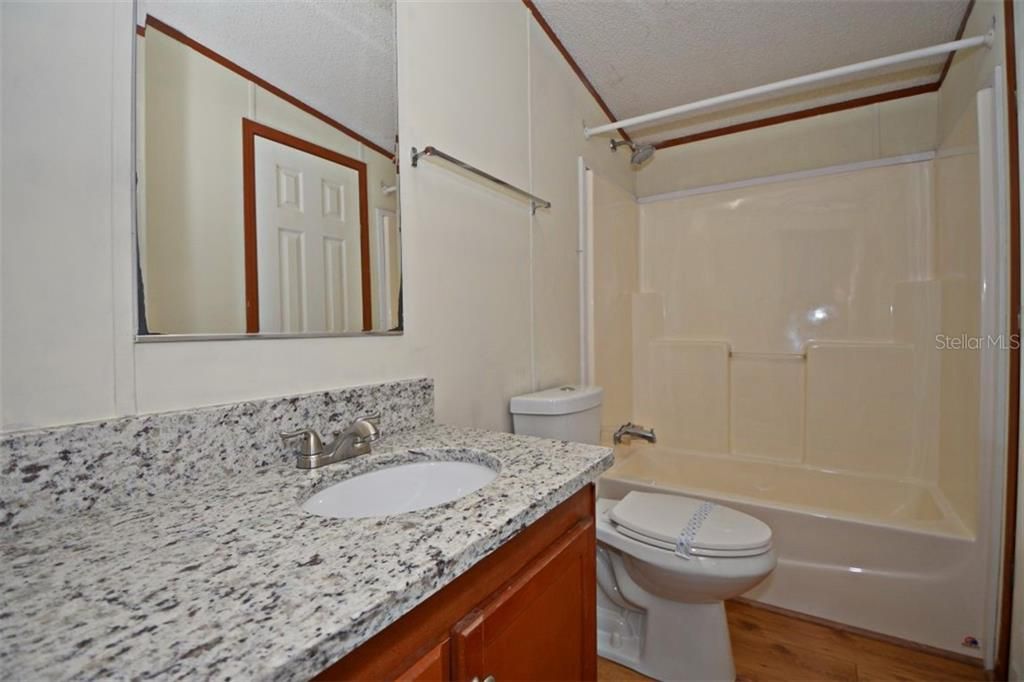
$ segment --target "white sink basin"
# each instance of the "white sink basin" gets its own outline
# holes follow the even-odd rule
[[[481,464],[458,461],[424,461],[397,465],[375,470],[344,480],[321,491],[308,499],[301,508],[312,514],[335,518],[360,518],[391,515],[415,511],[439,505],[465,496],[488,484],[498,475],[497,471]]]

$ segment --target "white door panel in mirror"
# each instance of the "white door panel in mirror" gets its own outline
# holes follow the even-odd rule
[[[359,171],[273,140],[257,137],[255,141],[255,166],[256,242],[259,290],[258,294],[259,330],[263,332],[297,333],[306,332],[355,332],[363,329],[360,241]]]

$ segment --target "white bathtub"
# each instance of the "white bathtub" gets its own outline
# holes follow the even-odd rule
[[[978,659],[982,650],[964,645],[965,638],[981,638],[985,573],[974,539],[936,488],[918,482],[876,478],[750,459],[681,453],[647,445],[616,448],[616,464],[600,479],[599,496],[616,499],[633,489],[684,494],[719,502],[758,517],[770,525],[780,562],[774,574],[745,597],[768,604]]]

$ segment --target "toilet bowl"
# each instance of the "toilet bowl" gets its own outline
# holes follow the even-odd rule
[[[735,672],[723,601],[746,592],[767,577],[777,563],[771,543],[771,529],[759,520],[730,508],[687,497],[632,491],[622,501],[601,499],[597,501],[598,654],[659,680],[735,680]]]

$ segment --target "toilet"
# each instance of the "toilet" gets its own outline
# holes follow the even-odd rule
[[[600,436],[603,389],[596,386],[564,385],[512,398],[510,405],[515,433],[588,444],[599,444]]]
[[[602,656],[659,680],[735,680],[735,671],[723,601],[743,594],[766,578],[777,565],[770,526],[754,517],[719,504],[680,495],[631,491],[622,500],[597,499],[598,652]],[[600,436],[600,387],[563,386],[513,398],[511,404],[515,433],[596,444]]]

